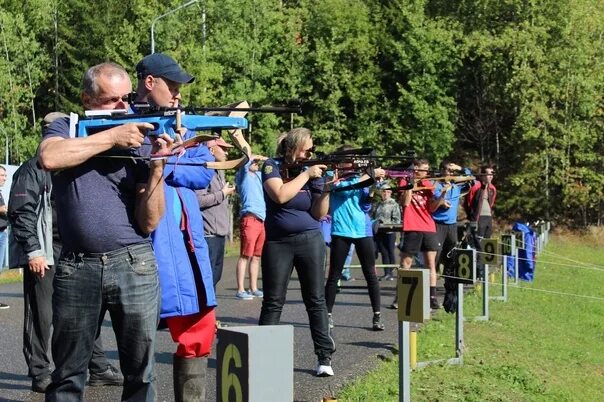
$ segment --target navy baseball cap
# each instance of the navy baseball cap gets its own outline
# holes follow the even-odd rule
[[[162,53],[156,53],[145,56],[137,65],[136,68],[137,78],[142,79],[149,75],[165,78],[178,83],[192,83],[195,79],[195,77],[189,74],[182,69],[175,60],[169,56]]]

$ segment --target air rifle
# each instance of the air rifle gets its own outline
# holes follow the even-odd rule
[[[83,137],[118,126],[130,123],[150,123],[155,127],[146,134],[149,135],[160,135],[165,133],[173,137],[178,127],[177,121],[178,109],[172,109],[159,112],[134,114],[128,114],[123,110],[95,111],[87,112],[87,118],[78,118],[80,117],[72,112],[70,116],[70,136],[75,137]],[[222,129],[246,129],[248,125],[247,119],[240,117],[212,116],[189,114],[183,114],[180,118],[180,123],[182,127],[192,131],[198,131]]]
[[[307,167],[314,165],[327,165],[327,171],[333,171],[335,176],[339,170],[344,173],[342,176],[352,172],[361,173],[367,173],[371,178],[348,186],[339,187],[334,191],[341,191],[351,189],[356,189],[372,185],[376,181],[373,177],[373,169],[381,167],[386,160],[396,160],[401,162],[391,168],[384,169],[387,177],[401,179],[412,179],[414,175],[413,171],[407,168],[399,169],[398,167],[414,158],[414,154],[408,152],[403,156],[377,156],[372,148],[361,148],[348,150],[338,151],[328,154],[318,154],[316,159],[299,160],[292,163],[284,163],[281,167],[281,173],[284,181],[291,180]]]
[[[226,116],[230,112],[240,112],[277,113],[291,113],[302,114],[302,107],[303,103],[301,99],[288,100],[285,105],[253,107],[246,103],[246,107],[237,107],[241,103],[236,103],[224,106],[217,106],[203,107],[191,106],[179,108],[182,111],[191,114],[205,114],[211,116],[221,115]],[[133,107],[136,111],[144,114],[171,111],[177,110],[174,108],[159,107],[147,104],[134,103]]]
[[[281,166],[281,173],[284,181],[292,179],[308,167],[316,165],[326,165],[328,171],[335,171],[339,169],[344,169],[347,171],[364,171],[371,168],[376,167],[376,160],[372,156],[373,150],[368,148],[362,148],[348,151],[339,151],[329,154],[318,153],[316,159],[297,160],[291,163],[284,162]],[[346,165],[345,169],[342,165]]]

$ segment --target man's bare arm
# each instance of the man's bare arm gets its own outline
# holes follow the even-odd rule
[[[145,233],[149,234],[157,227],[164,213],[165,209],[164,185],[163,171],[166,159],[150,160],[150,169],[148,181],[145,185],[138,188],[135,216],[139,229]],[[165,134],[154,140],[151,154],[161,154],[172,147],[174,140]]]
[[[94,156],[115,147],[123,149],[140,147],[144,140],[144,132],[148,129],[153,129],[152,125],[148,123],[131,123],[109,129],[87,137],[66,139],[61,137],[52,137],[44,139],[40,145],[39,160],[42,167],[47,170],[55,170],[73,167],[79,165]]]
[[[143,186],[139,186],[137,196],[136,215],[135,213],[137,224],[141,231],[147,234],[151,233],[157,226],[165,210],[163,169],[164,161],[160,160],[155,160],[150,162],[151,163],[148,182]]]

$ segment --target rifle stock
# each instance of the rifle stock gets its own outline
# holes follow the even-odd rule
[[[77,115],[71,113],[70,120],[70,135],[74,137],[83,137],[118,126],[130,123],[149,123],[153,125],[155,129],[149,131],[146,135],[159,135],[165,133],[173,137],[177,126],[177,111],[171,110],[165,112],[150,114],[103,115],[80,119]],[[188,115],[186,114],[181,116],[181,126],[192,131],[201,131],[219,129],[245,129],[249,126],[247,119],[240,117],[214,116],[198,115]]]

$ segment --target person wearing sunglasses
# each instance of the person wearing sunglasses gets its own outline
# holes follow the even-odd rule
[[[156,261],[149,235],[157,226],[164,212],[163,161],[134,158],[108,158],[104,156],[139,156],[146,131],[154,129],[150,123],[130,123],[110,128],[82,138],[70,138],[69,119],[56,119],[45,129],[39,152],[39,163],[45,170],[56,171],[52,178],[57,211],[58,228],[63,244],[54,279],[52,352],[55,368],[51,376],[52,382],[46,390],[46,401],[83,400],[87,369],[95,339],[106,311],[110,313],[124,379],[122,400],[155,400],[156,394],[153,371],[155,338],[159,309],[159,284]],[[114,63],[107,62],[88,68],[83,80],[82,103],[86,110],[102,109],[106,110],[127,109],[123,96],[132,93],[132,83],[124,68]],[[151,153],[167,154],[175,142],[164,134],[151,141]]]
[[[263,288],[264,296],[259,321],[260,325],[279,325],[282,310],[285,302],[288,284],[294,267],[297,271],[303,300],[307,310],[314,351],[318,358],[316,376],[334,376],[330,358],[335,351],[335,343],[330,334],[324,288],[324,275],[325,245],[319,220],[327,214],[329,206],[329,191],[332,184],[323,180],[325,165],[311,165],[285,183],[280,169],[283,164],[309,159],[313,145],[312,132],[305,128],[294,128],[280,140],[278,148],[278,157],[266,160],[262,169],[262,176],[266,210],[265,228],[266,236],[261,262]]]

